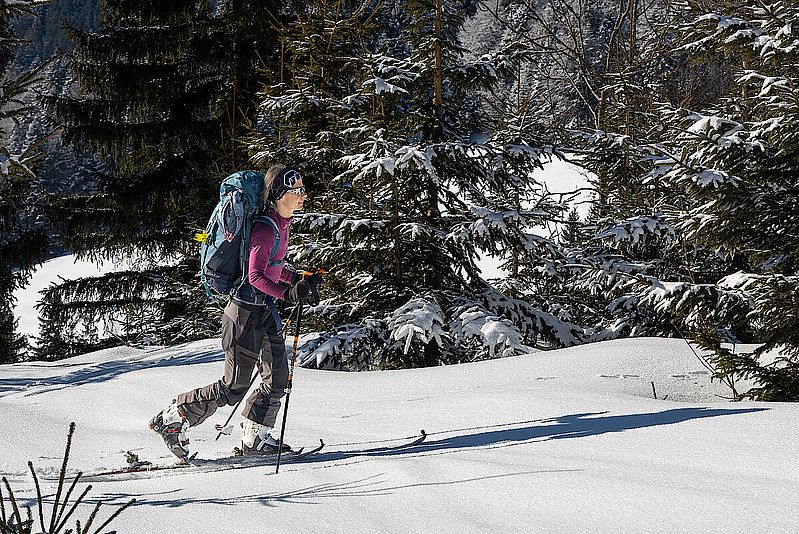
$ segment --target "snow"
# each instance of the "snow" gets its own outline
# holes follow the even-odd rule
[[[535,177],[546,185],[548,191],[556,195],[559,200],[563,200],[571,207],[577,209],[579,215],[583,219],[587,216],[590,209],[590,202],[593,197],[590,181],[593,176],[589,171],[572,162],[555,159],[544,164],[543,169],[539,169],[534,172]]]
[[[441,310],[435,301],[419,298],[413,298],[393,313],[389,323],[392,339],[398,341],[404,340],[404,346],[403,353],[408,354],[414,338],[418,337],[421,343],[426,344],[434,338],[438,345],[442,345],[441,338],[443,319]]]
[[[515,350],[522,352],[529,352],[530,348],[523,345],[519,333],[515,325],[510,321],[487,312],[479,306],[462,306],[456,313],[457,318],[453,321],[452,330],[462,339],[479,338],[482,345],[488,347],[490,356],[494,357],[498,349],[501,356],[513,355]]]
[[[622,221],[615,226],[597,235],[598,239],[612,238],[616,242],[630,241],[634,244],[647,235],[654,234],[663,239],[673,239],[675,233],[672,227],[666,223],[662,221],[660,217],[639,216]]]
[[[408,93],[403,88],[396,85],[392,84],[385,80],[376,76],[374,79],[364,84],[365,85],[373,84],[375,94],[392,93]]]
[[[52,284],[60,283],[64,280],[72,280],[84,277],[99,276],[107,273],[125,269],[129,266],[124,263],[116,264],[112,262],[105,262],[98,264],[88,261],[75,259],[74,255],[66,255],[46,261],[35,270],[27,285],[14,291],[14,297],[16,301],[14,308],[14,316],[19,320],[17,329],[18,333],[28,336],[32,342],[39,332],[39,315],[35,307],[39,300],[39,292],[46,289]]]
[[[712,169],[706,169],[693,177],[697,184],[703,187],[712,186],[716,188],[730,180],[729,175],[725,172]]]
[[[795,431],[799,405],[727,402],[718,396],[728,394],[718,382],[710,382],[707,372],[683,340],[644,338],[608,342],[456,366],[412,370],[354,373],[297,369],[285,441],[310,446],[323,437],[328,447],[306,463],[282,466],[278,475],[268,466],[208,473],[179,470],[93,482],[90,503],[81,507],[75,517],[85,520],[97,498],[106,502],[104,518],[134,496],[138,501],[110,526],[121,532],[163,532],[168,524],[193,533],[277,531],[350,533],[395,532],[795,532],[799,525],[799,465],[796,461]],[[89,472],[122,466],[126,449],[153,461],[172,462],[158,437],[146,429],[146,422],[179,392],[214,381],[222,373],[222,355],[217,338],[174,347],[144,350],[121,347],[53,363],[37,362],[0,366],[0,409],[4,415],[0,468],[19,498],[28,502],[36,496],[25,462],[32,459],[40,475],[53,476],[58,468],[69,421],[77,422],[69,470]],[[236,435],[215,442],[214,423],[222,423],[231,410],[226,407],[191,432],[191,448],[203,458],[223,457],[236,443]],[[428,441],[418,446],[383,454],[375,449],[397,442],[365,443],[417,436],[421,428],[428,432]],[[56,482],[43,482],[43,492],[51,505]],[[652,398],[652,381],[661,400]]]

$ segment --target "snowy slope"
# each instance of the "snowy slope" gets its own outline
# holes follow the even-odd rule
[[[698,360],[682,340],[641,339],[618,341],[452,367],[354,374],[300,369],[296,374],[286,442],[310,446],[323,437],[329,447],[307,464],[285,465],[275,477],[272,466],[204,473],[182,470],[96,482],[90,495],[117,507],[134,496],[139,501],[112,524],[121,534],[133,532],[245,533],[258,532],[718,532],[796,532],[799,527],[799,465],[796,460],[797,405],[727,402],[715,395],[727,395],[719,384],[711,384]],[[0,410],[2,414],[0,470],[23,499],[35,495],[25,464],[31,458],[41,474],[52,475],[59,464],[69,420],[78,423],[70,466],[87,472],[123,464],[123,451],[132,449],[145,459],[172,461],[157,437],[146,429],[146,421],[178,392],[213,381],[222,373],[218,339],[164,349],[113,349],[59,362],[0,366]],[[215,442],[213,424],[223,422],[231,408],[222,408],[204,425],[191,430],[192,446],[204,459],[224,455],[235,443],[234,436]],[[423,428],[430,434],[425,444],[388,455],[373,450],[384,445],[361,442],[414,436]],[[653,400],[651,382],[656,384],[658,395],[670,400]],[[87,504],[75,517],[85,519],[91,511]],[[52,501],[53,482],[43,488]]]

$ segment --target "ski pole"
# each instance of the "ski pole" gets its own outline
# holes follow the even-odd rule
[[[234,414],[237,412],[238,408],[243,400],[247,396],[245,392],[245,394],[236,404],[223,425],[216,425],[215,427],[218,432],[215,441],[219,439],[222,434],[229,434],[227,427]],[[258,374],[258,370],[256,366],[249,384],[247,391],[251,388]]]
[[[300,332],[302,312],[302,299],[297,306],[296,324],[295,333],[293,341],[292,354],[288,376],[287,385],[285,390],[286,394],[286,399],[282,421],[278,449],[275,474],[279,473],[280,462],[285,431],[291,391],[293,379],[293,375],[297,352],[298,343]]]
[[[229,423],[233,416],[238,410],[241,403],[247,395],[246,394],[237,402],[227,419],[223,425],[216,425],[215,428],[218,432],[215,441],[218,441],[222,434],[226,434],[225,430],[226,430]],[[256,365],[247,390],[248,393],[258,375],[258,367]],[[291,322],[291,316],[281,331],[281,335],[284,335],[288,328]],[[296,310],[300,303],[298,303],[294,310]]]

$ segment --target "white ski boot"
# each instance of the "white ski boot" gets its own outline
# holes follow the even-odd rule
[[[279,441],[270,435],[272,429],[263,425],[257,423],[249,419],[245,418],[241,425],[241,450],[244,455],[273,455],[278,453],[279,447]],[[291,447],[284,443],[282,445],[282,452],[291,452]]]

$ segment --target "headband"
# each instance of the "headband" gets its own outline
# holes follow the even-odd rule
[[[273,202],[277,202],[289,189],[293,188],[295,183],[302,179],[302,175],[295,169],[287,167],[280,174],[271,184],[269,197]]]

